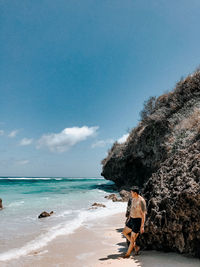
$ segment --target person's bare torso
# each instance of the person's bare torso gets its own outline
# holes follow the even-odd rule
[[[142,218],[142,215],[145,211],[146,213],[146,204],[144,199],[140,196],[137,197],[139,198],[132,198],[131,203],[130,213],[130,217],[135,218]]]

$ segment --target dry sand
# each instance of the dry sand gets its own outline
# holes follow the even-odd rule
[[[165,253],[153,251],[142,251],[139,256],[131,256],[131,258],[127,259],[120,258],[120,255],[126,251],[126,244],[125,239],[121,236],[121,231],[124,225],[124,214],[118,214],[110,217],[99,219],[96,223],[92,222],[80,228],[74,233],[70,235],[60,237],[51,242],[50,244],[39,251],[36,251],[31,254],[14,261],[11,261],[6,264],[0,266],[13,267],[48,267],[58,267],[62,266],[69,267],[98,267],[105,266],[116,267],[120,266],[133,267],[137,266],[146,267],[191,267],[200,267],[200,262],[198,259],[190,258],[174,253]]]

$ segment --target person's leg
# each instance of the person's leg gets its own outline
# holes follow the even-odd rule
[[[138,235],[138,233],[136,233],[132,232],[131,235],[130,244],[128,248],[128,250],[124,257],[127,258],[125,257],[129,257],[135,245],[135,242]]]
[[[138,233],[135,239],[134,250],[135,248],[135,255],[138,255],[138,253],[140,249],[140,247],[136,245],[136,240],[139,234],[141,226],[141,219],[138,219],[136,224],[135,225],[135,229],[134,227],[135,232],[137,232]]]
[[[137,246],[135,241],[135,246],[134,247],[135,251],[135,255],[139,255],[140,246]]]
[[[133,247],[135,251],[135,255],[139,255],[140,246],[137,246],[136,244],[136,240],[139,234],[138,233],[135,239],[134,246],[135,247]]]
[[[126,237],[130,242],[131,238],[129,234],[131,233],[132,229],[128,228],[130,227],[124,226],[126,227],[122,230],[124,231],[122,232],[125,237]]]
[[[140,233],[138,233],[135,239],[135,246],[134,247],[135,251],[135,255],[139,255],[140,246],[137,246],[136,244],[136,240],[139,234]]]

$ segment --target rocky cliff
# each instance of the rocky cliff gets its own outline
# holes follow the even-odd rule
[[[140,237],[139,243],[147,248],[169,251],[171,250],[194,255],[200,257],[200,138],[198,137],[194,143],[187,149],[183,149],[179,151],[166,160],[161,166],[158,171],[151,176],[144,188],[144,196],[148,201],[148,213],[144,235]]]
[[[103,167],[102,174],[105,178],[114,181],[119,188],[127,188],[131,185],[137,185],[141,188],[148,203],[148,213],[145,230],[145,234],[140,238],[139,242],[147,248],[177,251],[192,254],[200,257],[200,146],[200,71],[198,70],[178,83],[173,91],[165,94],[157,98],[152,98],[146,102],[142,115],[142,119],[138,126],[132,130],[126,142],[122,144],[115,143],[109,152],[107,157],[102,162]]]

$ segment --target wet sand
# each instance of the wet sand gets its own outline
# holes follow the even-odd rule
[[[175,267],[195,267],[200,266],[200,259],[190,258],[174,253],[165,253],[153,251],[142,251],[138,257],[133,255],[128,259],[124,259],[120,257],[126,250],[126,245],[125,238],[123,238],[121,232],[124,225],[124,214],[119,214],[100,219],[96,222],[93,221],[82,226],[74,233],[70,235],[57,238],[48,245],[42,249],[34,252],[17,260],[14,260],[0,266],[13,267],[31,267],[29,266],[45,267],[49,266],[58,267],[62,266],[69,267],[90,267],[111,266],[116,267],[120,266],[133,267],[137,266],[146,267]]]

